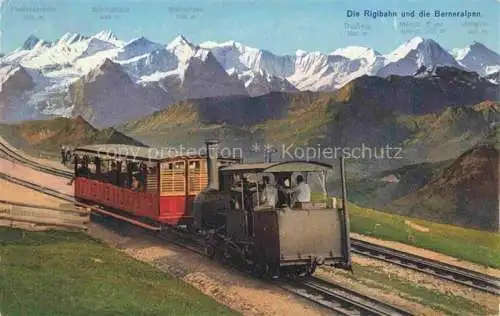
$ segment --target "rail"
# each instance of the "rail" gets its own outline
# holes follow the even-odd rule
[[[486,292],[493,294],[500,295],[500,278],[495,277],[466,269],[431,259],[404,252],[398,250],[377,245],[364,241],[356,239],[351,239],[352,251],[358,254],[404,267],[410,269],[425,273]]]
[[[342,315],[379,316],[407,316],[414,315],[410,312],[391,304],[386,303],[336,284],[314,277],[310,277],[303,279],[288,279],[275,281],[279,286],[287,290],[314,302],[335,312]]]
[[[29,166],[34,169],[39,171],[53,175],[70,179],[73,177],[73,172],[70,171],[43,165],[35,161],[30,157],[26,155],[10,145],[0,136],[0,152],[4,152],[8,156],[12,158],[17,161]]]

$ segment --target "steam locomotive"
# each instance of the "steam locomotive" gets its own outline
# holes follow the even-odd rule
[[[338,208],[335,201],[322,200],[315,202],[293,203],[289,196],[278,200],[275,205],[261,204],[262,187],[259,183],[264,176],[275,182],[283,183],[284,179],[293,185],[294,175],[300,174],[308,181],[316,173],[326,186],[326,175],[332,172],[332,166],[324,163],[307,161],[291,161],[260,163],[243,163],[239,157],[224,158],[220,155],[217,141],[206,141],[206,153],[198,155],[157,156],[158,150],[153,148],[118,145],[93,145],[77,147],[74,151],[75,159],[75,198],[83,202],[102,206],[98,211],[150,230],[160,231],[169,228],[185,229],[202,240],[207,255],[245,267],[260,275],[272,276],[284,274],[303,275],[313,274],[318,265],[329,265],[344,269],[351,269],[349,224],[345,200],[346,188],[343,173],[343,160],[341,160],[342,202]]]

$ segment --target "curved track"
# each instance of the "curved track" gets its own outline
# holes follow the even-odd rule
[[[9,157],[36,170],[49,174],[70,179],[73,177],[73,172],[48,166],[45,166],[37,162],[30,159],[24,155],[20,153],[14,148],[4,142],[0,136],[0,152],[4,153]]]
[[[381,246],[357,239],[351,238],[352,246],[352,251],[357,254],[384,261],[424,273],[489,293],[500,295],[500,278],[498,278],[434,260],[418,256],[405,252]],[[50,167],[43,166],[39,163],[29,159],[15,150],[11,146],[4,144],[0,137],[0,152],[4,152],[8,156],[37,170],[55,175],[60,177],[69,178],[73,176],[72,172]],[[47,188],[41,188],[42,192],[49,194],[53,196],[62,194]],[[10,176],[0,173],[0,177],[4,178]],[[27,183],[34,189],[37,185]],[[23,180],[17,179],[18,182]]]
[[[0,172],[0,179],[2,179],[21,186],[49,195],[53,197],[59,198],[68,202],[75,203],[76,201],[72,195],[65,194],[47,187],[24,180],[14,177],[4,173]]]
[[[310,277],[303,279],[288,279],[284,281],[276,281],[280,287],[284,288],[300,296],[304,297],[332,310],[341,315],[359,315],[366,316],[370,315],[385,316],[396,316],[401,315],[408,316],[413,314],[403,309],[380,301],[367,296],[360,293],[326,281],[315,277]]]

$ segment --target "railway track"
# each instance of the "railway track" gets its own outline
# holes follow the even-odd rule
[[[410,269],[424,273],[453,282],[496,295],[500,295],[500,279],[456,266],[404,252],[394,249],[381,246],[354,238],[351,238],[352,250],[356,254],[387,262]],[[5,144],[0,140],[0,150],[12,158],[35,169],[61,177],[70,178],[74,175],[72,172],[44,166],[37,162],[27,159]],[[47,188],[40,188],[43,192],[59,198],[61,193],[59,193]],[[9,175],[0,174],[3,179]],[[69,197],[74,201],[73,197],[66,195],[65,199]],[[29,182],[24,181],[29,187]],[[16,179],[18,182],[24,180]],[[30,188],[35,189],[35,187]]]
[[[351,239],[352,251],[358,254],[404,267],[410,269],[418,271],[470,287],[493,294],[500,295],[500,279],[494,277],[441,262],[389,248],[377,245],[357,239]]]
[[[395,306],[380,301],[357,292],[315,277],[309,277],[304,279],[286,279],[284,283],[282,280],[274,282],[281,287],[300,296],[313,301],[322,306],[330,309],[340,315],[379,316],[407,316],[414,315],[410,312]]]
[[[410,313],[402,310],[397,307],[378,301],[338,285],[314,278],[299,280],[289,279],[272,282],[280,287],[305,298],[324,307],[329,309],[338,314],[345,315],[377,315],[381,316],[390,315],[413,315]],[[156,233],[153,235],[161,240],[170,242],[201,255],[207,256],[202,247],[200,242],[182,235],[179,230],[167,230],[166,232]],[[8,181],[28,188],[69,202],[78,204],[73,197],[39,185],[1,173],[0,178]]]
[[[10,176],[10,175],[0,172],[0,179],[2,179],[21,186],[52,196],[66,201],[72,203],[76,202],[72,195],[65,194],[47,187],[27,181],[25,180]]]
[[[0,136],[0,152],[2,152],[11,158],[36,170],[49,174],[70,179],[73,177],[73,172],[60,169],[43,165],[24,156],[24,155],[20,154],[13,148],[5,144],[2,138]]]

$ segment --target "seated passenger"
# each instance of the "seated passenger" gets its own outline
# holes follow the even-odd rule
[[[290,205],[290,201],[289,194],[287,194],[284,190],[285,186],[284,179],[280,177],[276,179],[278,191],[277,192],[277,199],[276,208],[280,208],[285,205]]]
[[[107,182],[108,182],[114,185],[118,185],[118,177],[119,173],[117,164],[114,162],[113,161],[111,165],[111,169],[107,174]]]
[[[83,165],[83,163],[77,170],[77,176],[86,177],[88,177],[90,174],[90,170],[87,165]]]
[[[136,191],[142,191],[142,186],[140,182],[141,181],[138,181],[136,174],[132,176],[131,190]]]
[[[278,192],[274,186],[269,183],[269,177],[265,176],[263,178],[263,182],[264,184],[260,201],[261,204],[268,206],[275,207],[276,204],[278,200]]]
[[[288,193],[292,193],[293,195],[293,204],[300,202],[298,203],[310,202],[311,198],[311,191],[309,185],[305,183],[304,179],[302,175],[298,175],[296,179],[297,183],[297,186],[291,189],[285,189],[284,191]]]

